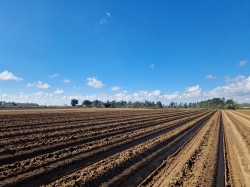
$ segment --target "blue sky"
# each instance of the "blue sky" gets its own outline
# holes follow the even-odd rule
[[[197,101],[213,97],[221,97],[232,98],[239,102],[250,102],[250,10],[250,1],[245,0],[237,1],[200,1],[196,0],[184,1],[154,1],[116,0],[82,1],[50,0],[24,1],[4,0],[0,2],[0,100],[24,102],[36,102],[40,104],[57,105],[69,104],[71,98],[77,98],[81,101],[85,99],[115,100],[159,100],[165,103],[172,101]]]

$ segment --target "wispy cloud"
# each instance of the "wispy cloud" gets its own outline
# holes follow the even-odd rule
[[[49,78],[53,79],[54,78],[59,77],[59,74],[51,74],[53,75],[49,75]]]
[[[7,70],[2,72],[0,74],[0,80],[5,81],[9,81],[11,80],[16,81],[20,81],[24,79],[16,76],[12,73]]]
[[[106,24],[111,16],[111,13],[107,12],[105,12],[104,16],[99,20],[98,24],[102,25]]]
[[[116,92],[121,91],[121,87],[115,86],[111,88],[111,92],[112,91]]]
[[[76,90],[80,90],[81,88],[82,87],[73,86],[72,89]]]
[[[204,77],[208,80],[213,80],[217,79],[215,76],[211,75],[207,75]]]
[[[50,85],[46,83],[43,83],[42,81],[38,81],[33,83],[29,83],[25,86],[30,87],[34,87],[42,89],[46,89],[50,88]]]
[[[245,60],[243,60],[239,62],[238,66],[242,66],[241,67],[246,65],[247,63],[247,61]]]
[[[64,90],[62,89],[57,88],[54,92],[54,94],[63,94],[64,92]]]
[[[155,64],[150,64],[150,66],[148,66],[152,69],[155,68]]]
[[[107,12],[105,12],[105,13],[107,17],[111,17],[111,13]]]
[[[67,84],[71,83],[71,80],[67,79],[65,79],[64,78],[63,83]]]
[[[87,80],[87,85],[93,88],[98,89],[103,87],[104,85],[102,82],[95,77],[90,77],[92,78],[88,77]]]

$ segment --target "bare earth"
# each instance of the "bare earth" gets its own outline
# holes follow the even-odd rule
[[[137,186],[250,186],[250,111],[220,111],[198,110],[154,110],[124,109],[37,109],[35,110],[0,110],[0,186]]]

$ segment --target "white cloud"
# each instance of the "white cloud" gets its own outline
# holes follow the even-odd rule
[[[199,85],[195,85],[197,86],[192,86],[187,88],[185,92],[186,93],[200,93],[201,89]]]
[[[54,94],[63,94],[64,93],[63,89],[61,89],[57,88],[54,92]]]
[[[155,90],[150,93],[154,96],[158,96],[162,95],[161,91],[159,90]]]
[[[12,102],[12,101],[16,102],[25,103],[36,103],[40,105],[65,105],[62,103],[66,102],[66,99],[63,99],[63,97],[52,94],[45,93],[41,92],[27,94],[27,93],[20,92],[19,94],[15,95],[9,95],[11,94],[6,95],[3,99],[8,102]]]
[[[59,74],[53,74],[48,77],[52,79],[53,78],[59,77]]]
[[[63,82],[67,84],[72,82],[70,81],[72,80],[67,79],[64,79]]]
[[[185,98],[196,97],[201,96],[201,87],[198,85],[194,86],[192,86],[187,88],[183,94],[183,95]]]
[[[156,102],[160,101],[165,104],[171,103],[171,101],[179,103],[180,102],[195,102],[203,100],[210,99],[214,97],[224,97],[227,99],[231,98],[241,103],[244,102],[250,102],[250,76],[248,77],[243,76],[239,75],[239,76],[229,79],[228,77],[228,82],[225,82],[225,85],[216,87],[212,89],[202,93],[202,88],[198,85],[188,87],[182,92],[175,92],[168,94],[164,93],[158,89],[150,91],[141,90],[133,93],[129,93],[126,91],[121,90],[117,93],[110,95],[103,94],[99,95],[60,95],[59,92],[62,92],[61,89],[57,89],[54,93],[50,94],[41,92],[30,94],[21,93],[16,95],[4,94],[1,95],[4,101],[26,102],[37,103],[41,105],[63,105],[67,104],[70,105],[70,100],[74,98],[78,99],[80,103],[84,100],[95,100],[97,99],[102,101],[113,100],[122,101],[120,100],[131,101],[143,101],[147,100]],[[91,82],[91,86],[98,82],[97,78],[92,77],[87,80]]]
[[[72,89],[75,89],[80,90],[81,88],[82,87],[73,86]]]
[[[105,15],[100,19],[98,23],[99,25],[103,25],[107,23],[109,18],[111,17],[111,13],[107,12],[105,12]]]
[[[245,76],[239,75],[237,77],[233,78],[228,77],[228,76],[224,78],[224,80],[226,83],[239,82],[240,82],[245,79]]]
[[[179,93],[180,92],[175,92],[171,94],[167,94],[160,96],[166,100],[167,101],[163,103],[168,103],[169,102],[177,99],[181,97]]]
[[[147,100],[152,101],[161,101],[165,103],[169,102],[169,100],[178,98],[179,96],[178,92],[171,94],[163,94],[160,90],[156,89],[157,90],[149,91],[142,91],[136,92],[130,96],[128,95],[132,102],[133,101],[143,101]]]
[[[248,77],[242,76],[240,75],[232,79],[228,79],[227,82],[228,83],[224,86],[220,86],[213,89],[204,94],[207,96],[214,97],[223,97],[234,98],[234,99],[239,101],[242,102],[246,101],[247,98],[250,98],[250,76]]]
[[[102,25],[107,23],[108,22],[107,18],[103,17],[105,18],[100,19],[99,24]]]
[[[107,12],[106,11],[106,15],[107,17],[111,17],[111,13]]]
[[[150,66],[149,67],[153,69],[155,66],[155,64],[150,64]]]
[[[46,89],[50,88],[50,85],[46,83],[43,83],[42,81],[38,81],[33,83],[29,83],[28,82],[27,87],[34,87],[42,89]]]
[[[115,86],[111,88],[111,91],[113,91],[117,92],[121,90],[121,87]]]
[[[102,88],[104,85],[102,82],[95,77],[90,78],[89,76],[87,79],[88,82],[87,83],[88,87],[89,86],[96,89]]]
[[[165,103],[169,102],[173,99],[176,99],[179,95],[180,94],[176,93],[169,95],[165,95],[159,90],[156,90],[152,91],[141,91],[130,94],[127,93],[127,91],[122,91],[119,93],[112,95],[100,94],[102,95],[65,95],[63,96],[59,94],[52,93],[52,94],[41,92],[34,93],[28,94],[22,93],[22,92],[16,95],[5,94],[2,95],[4,101],[12,102],[12,101],[25,103],[26,102],[32,103],[36,103],[40,105],[62,105],[60,106],[66,105],[64,104],[70,105],[70,100],[74,98],[79,100],[81,102],[84,100],[95,100],[97,99],[102,101],[113,100],[119,101],[123,100],[128,101],[143,101],[147,100],[152,101],[161,101]],[[4,98],[3,95],[5,96]]]
[[[213,80],[217,79],[215,76],[211,75],[206,75],[206,77],[205,78],[209,80]]]
[[[245,66],[247,63],[247,61],[245,60],[243,60],[239,62],[238,66]]]
[[[13,80],[16,81],[20,81],[24,79],[21,78],[16,76],[12,73],[7,70],[0,73],[0,80],[5,81]]]

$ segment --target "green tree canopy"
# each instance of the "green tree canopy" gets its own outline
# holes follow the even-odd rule
[[[74,108],[78,103],[78,100],[74,99],[71,100],[71,104]]]

